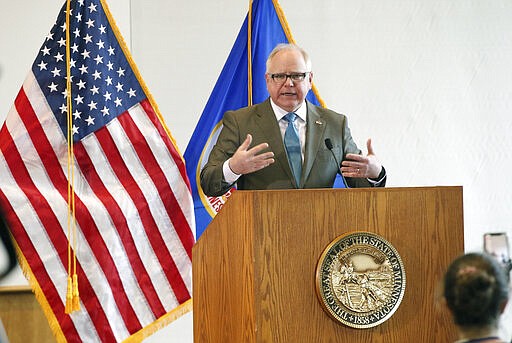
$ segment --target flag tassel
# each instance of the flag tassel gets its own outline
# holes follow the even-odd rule
[[[73,303],[72,284],[72,280],[71,276],[68,276],[67,281],[67,289],[66,298],[65,313],[68,314],[72,312],[73,310]]]
[[[75,311],[81,310],[80,309],[80,303],[78,285],[78,280],[76,272],[73,276],[72,285],[72,310]]]

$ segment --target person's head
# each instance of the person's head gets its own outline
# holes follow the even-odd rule
[[[506,305],[508,298],[508,276],[505,271],[498,263],[495,259],[488,255],[477,253],[470,253],[461,256],[454,260],[448,268],[444,280],[444,295],[448,307],[452,313],[455,324],[462,328],[475,328],[494,327],[498,325],[498,320]]]
[[[306,51],[294,44],[278,44],[272,51],[267,58],[265,79],[266,79],[267,88],[271,98],[276,105],[289,112],[295,111],[305,99],[308,92],[312,86],[312,82],[313,74],[311,70],[311,61]]]

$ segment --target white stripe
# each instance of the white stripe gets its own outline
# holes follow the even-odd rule
[[[191,194],[173,158],[168,150],[162,146],[164,146],[158,130],[154,126],[142,106],[138,105],[131,108],[129,111],[135,123],[144,136],[168,182],[175,196],[191,230],[195,232],[195,219],[193,211],[193,202]],[[164,226],[159,226],[159,229],[169,250],[184,281],[188,291],[192,294],[191,262],[171,221],[166,216]],[[166,230],[167,226],[173,230]]]
[[[94,257],[92,251],[79,227],[77,227],[78,239],[80,243],[78,247],[77,256],[92,287],[104,311],[116,338],[121,339],[129,336],[128,332],[113,296],[112,291],[108,285],[107,280],[99,263]],[[24,87],[27,95],[36,115],[41,123],[47,137],[54,150],[59,154],[59,158],[64,174],[67,175],[67,156],[66,143],[62,132],[44,97],[39,88],[37,83],[34,78],[32,82],[27,83],[31,88]],[[32,177],[38,189],[42,192],[46,199],[51,199],[50,204],[52,208],[58,204],[60,209],[58,216],[62,228],[67,227],[67,204],[57,191],[53,194],[44,190],[51,190],[53,186],[47,175],[43,178],[39,175]],[[38,155],[31,143],[30,145],[18,149],[31,156]],[[82,178],[82,174],[75,173],[75,181],[79,184],[87,183]],[[96,223],[99,217],[98,211],[93,211],[89,208]],[[32,175],[37,172],[38,168],[34,168],[29,165],[29,173]],[[84,328],[91,330],[89,322]],[[77,194],[80,198],[79,190],[83,188],[78,186]],[[125,273],[120,273],[121,281],[123,281],[123,277]],[[109,241],[106,241],[106,245],[110,248]],[[29,73],[29,77],[33,77],[32,73]],[[117,265],[118,270],[123,270]],[[115,258],[113,262],[117,262]],[[96,207],[92,206],[89,202],[89,206]]]
[[[133,239],[139,256],[153,284],[162,303],[169,302],[167,295],[171,296],[173,291],[168,281],[155,253],[150,244],[136,207],[127,191],[120,185],[122,185],[113,171],[95,135],[91,135],[82,141],[82,142],[92,161],[96,171],[109,192],[116,201],[124,216]],[[147,317],[138,319],[142,321],[146,324],[153,322],[155,318]],[[171,297],[170,303],[175,307],[178,305],[177,300]],[[117,122],[117,118],[107,125],[109,125],[113,122]]]

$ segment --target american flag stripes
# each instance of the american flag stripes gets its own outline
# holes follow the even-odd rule
[[[74,184],[77,231],[77,269],[81,310],[65,315],[67,267],[67,186],[69,177],[67,165],[66,46],[66,4],[62,9],[54,26],[46,38],[0,131],[0,205],[21,253],[22,265],[59,341],[80,342],[103,342],[138,341],[152,329],[155,322],[170,320],[189,309],[192,289],[191,256],[195,226],[191,192],[183,160],[176,148],[128,52],[104,2],[99,0],[72,0],[69,27],[70,43],[71,88],[75,163]]]

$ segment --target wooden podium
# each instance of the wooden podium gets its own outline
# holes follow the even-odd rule
[[[345,189],[252,191],[235,191],[193,248],[193,301],[194,341],[198,343],[213,342],[279,342],[373,342],[391,343],[416,342],[449,342],[456,339],[451,317],[441,302],[442,295],[440,287],[444,271],[452,259],[464,252],[462,187],[423,187],[414,188]],[[395,247],[402,259],[407,277],[405,293],[400,306],[392,317],[376,327],[365,329],[354,329],[332,320],[322,308],[315,291],[315,269],[322,252],[330,242],[340,235],[352,231],[368,231],[381,236]]]

